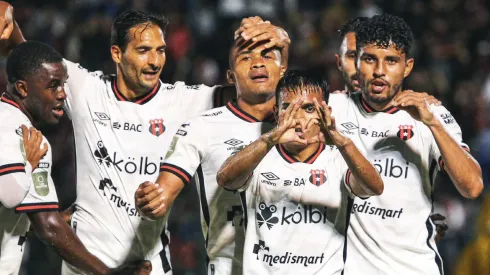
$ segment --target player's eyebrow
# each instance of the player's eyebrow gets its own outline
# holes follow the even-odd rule
[[[252,51],[250,50],[244,50],[246,51],[242,51],[237,54],[237,57],[241,55],[244,55],[252,53]]]

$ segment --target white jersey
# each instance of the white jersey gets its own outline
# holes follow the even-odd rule
[[[238,107],[235,102],[229,102],[225,107],[213,109],[183,124],[175,136],[171,147],[161,170],[172,173],[182,179],[184,183],[189,184],[192,174],[194,176],[201,203],[201,223],[209,260],[208,267],[208,274],[221,274],[225,275],[242,273],[242,264],[244,239],[243,216],[243,210],[240,199],[239,194],[233,191],[229,191],[219,187],[216,180],[217,172],[226,159],[257,139],[264,133],[273,128],[272,119],[262,123]]]
[[[186,86],[181,81],[173,85],[160,83],[151,91],[142,97],[129,101],[117,89],[115,77],[103,76],[101,72],[89,72],[77,64],[65,60],[68,70],[66,110],[73,123],[77,158],[77,191],[76,210],[72,219],[72,226],[77,235],[89,251],[110,267],[115,267],[127,261],[146,259],[152,261],[154,275],[170,271],[170,262],[168,258],[168,249],[162,249],[168,242],[167,234],[160,235],[164,230],[168,217],[156,221],[143,220],[136,210],[134,203],[134,195],[137,188],[142,182],[155,180],[164,157],[174,135],[185,120],[213,107],[213,97],[214,89],[206,86]],[[65,261],[63,269],[64,274],[79,273]]]
[[[244,254],[244,274],[340,274],[343,266],[342,258],[343,238],[336,230],[332,221],[327,219],[327,213],[330,207],[338,207],[341,198],[340,189],[348,170],[344,160],[336,148],[321,144],[318,150],[304,162],[300,162],[286,152],[282,146],[277,146],[272,149],[259,164],[248,181],[245,199],[246,211],[246,236]]]
[[[6,208],[4,205],[0,204],[0,274],[18,274],[22,259],[26,234],[30,225],[29,219],[25,213],[32,213],[42,211],[58,211],[58,201],[56,191],[51,176],[52,159],[51,158],[51,148],[47,139],[43,136],[42,144],[48,144],[48,151],[45,156],[41,159],[38,166],[30,171],[26,171],[25,167],[27,162],[25,155],[21,125],[32,127],[31,123],[27,117],[21,112],[16,103],[2,96],[0,104],[0,145],[2,149],[0,156],[0,182],[4,181],[6,177],[15,176],[15,180],[29,189],[28,193],[21,203],[13,209]]]
[[[429,128],[414,119],[406,112],[393,107],[378,113],[364,101],[360,93],[349,96],[342,94],[331,94],[329,102],[336,120],[337,126],[342,133],[353,140],[357,146],[375,166],[384,181],[384,190],[383,195],[362,199],[349,194],[344,197],[338,227],[339,231],[346,234],[344,253],[345,266],[344,275],[356,274],[385,275],[398,274],[443,274],[442,262],[434,240],[436,232],[435,227],[429,217],[432,210],[433,179],[442,164],[441,154]],[[460,128],[451,115],[444,107],[431,106],[433,112],[441,121],[451,136],[464,148],[468,148],[462,141]]]

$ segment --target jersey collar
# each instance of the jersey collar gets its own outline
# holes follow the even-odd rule
[[[278,144],[276,147],[279,154],[286,162],[290,163],[294,163],[301,162],[291,155],[282,145]],[[321,153],[326,147],[326,145],[322,143],[321,143],[317,151],[316,151],[304,161],[302,162],[304,163],[311,164],[315,162],[315,161]]]
[[[361,107],[368,113],[382,112],[385,113],[389,114],[393,114],[399,111],[399,109],[393,106],[387,108],[381,111],[377,111],[366,102],[362,96],[361,94],[360,96],[361,100],[360,99],[361,104]]]
[[[251,123],[258,122],[262,122],[246,112],[240,108],[234,100],[230,100],[226,105],[227,109],[234,114],[234,115],[243,120]],[[270,115],[264,119],[265,122],[269,122],[273,123],[275,122],[275,118],[273,114]]]
[[[0,97],[0,101],[8,104],[13,106],[14,107],[18,108],[20,111],[20,106],[15,102],[5,97],[5,95],[3,95]]]
[[[127,101],[142,105],[148,102],[157,94],[160,89],[161,83],[160,79],[157,84],[150,92],[143,95],[137,97],[131,100],[127,99],[119,90],[118,91],[116,78],[114,75],[111,80],[111,86],[114,93],[116,97],[119,101]]]

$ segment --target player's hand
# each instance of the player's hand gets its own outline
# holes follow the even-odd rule
[[[253,24],[249,24],[241,26],[235,33],[235,36],[238,37],[238,35],[246,42],[250,41],[254,44],[259,44],[256,48],[257,51],[260,51],[274,47],[283,48],[290,46],[291,41],[287,32],[283,28],[273,25],[268,21],[264,22],[260,22]]]
[[[245,30],[253,25],[260,23],[269,23],[270,25],[270,21],[264,21],[261,17],[257,16],[252,16],[254,17],[247,17],[242,19],[240,26],[235,32],[234,35],[234,39],[237,39],[241,34]]]
[[[14,29],[13,8],[10,4],[4,1],[0,1],[0,40],[8,40]]]
[[[153,220],[163,217],[166,213],[167,207],[165,199],[163,195],[163,188],[156,184],[146,181],[139,186],[135,193],[135,202],[136,208],[140,215],[148,219]]]
[[[327,105],[325,101],[322,101],[320,105],[316,98],[314,100],[315,108],[319,117],[318,123],[320,127],[320,133],[318,136],[318,141],[327,144],[333,144],[340,148],[344,147],[344,146],[350,142],[350,139],[344,136],[337,130],[335,118],[332,114],[331,107]]]
[[[48,146],[45,142],[41,148],[41,142],[43,141],[43,137],[41,132],[32,127],[31,126],[29,130],[25,125],[21,125],[23,140],[26,156],[27,162],[28,160],[31,165],[33,171],[38,165],[41,159],[44,157],[48,150]]]
[[[125,264],[117,268],[111,269],[111,271],[107,274],[110,275],[149,275],[152,270],[152,266],[150,261],[144,260],[140,260],[142,261],[136,261]]]
[[[291,104],[290,103],[286,110],[280,110],[278,125],[270,132],[266,135],[267,140],[271,145],[282,144],[293,142],[297,142],[307,144],[307,140],[301,137],[297,134],[295,129],[301,126],[299,122],[295,117],[296,113],[301,106],[303,99],[301,99]]]
[[[402,110],[406,111],[415,119],[424,123],[425,125],[430,126],[435,124],[439,121],[437,119],[431,111],[429,105],[433,104],[440,105],[440,101],[436,99],[436,98],[425,93],[417,93],[410,90],[405,90],[405,91],[398,93],[393,100],[393,106],[395,106]]]
[[[446,221],[446,217],[438,213],[430,215],[430,218],[436,226],[436,231],[437,233],[435,238],[436,242],[438,242],[443,239],[446,233],[449,228]]]

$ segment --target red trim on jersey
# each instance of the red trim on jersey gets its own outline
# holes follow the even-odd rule
[[[160,172],[164,172],[163,171],[171,173],[178,177],[186,184],[190,183],[191,177],[192,176],[183,169],[175,165],[174,165],[166,163],[160,167]]]
[[[234,115],[245,121],[253,123],[256,122],[262,122],[246,112],[239,107],[235,101],[229,101],[226,105],[227,109],[231,111]],[[270,115],[266,117],[263,121],[270,122],[275,122],[275,118],[274,114],[270,114]]]
[[[361,97],[361,105],[364,110],[368,113],[378,112],[382,112],[390,114],[393,114],[399,111],[399,109],[393,106],[387,108],[381,111],[377,111],[366,102],[362,96]]]
[[[0,97],[0,101],[4,102],[13,106],[19,109],[20,109],[20,106],[15,102],[7,98],[3,95]]]
[[[289,163],[292,163],[301,162],[298,160],[293,156],[289,154],[281,144],[279,144],[278,146],[277,144],[277,149],[280,155],[283,159]],[[326,145],[322,143],[321,143],[318,149],[310,156],[302,163],[312,164],[326,147]]]
[[[60,206],[56,203],[49,202],[51,203],[39,203],[25,204],[19,205],[19,206],[15,208],[15,212],[29,212],[48,211],[58,210]]]
[[[25,174],[25,165],[22,163],[14,163],[12,164],[8,164],[0,166],[0,176],[18,172],[24,172]]]
[[[345,178],[346,185],[350,187],[350,177],[351,173],[350,169],[348,169],[346,175],[346,180]]]
[[[156,86],[148,93],[137,97],[131,100],[128,99],[118,90],[116,77],[113,77],[112,82],[112,88],[114,93],[116,97],[119,101],[129,101],[138,104],[144,104],[150,101],[157,93],[160,89],[161,84],[160,79],[158,82]]]

